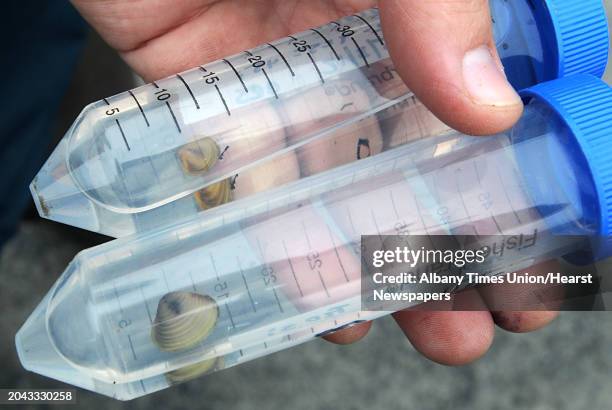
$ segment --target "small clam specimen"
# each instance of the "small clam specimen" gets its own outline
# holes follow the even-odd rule
[[[175,384],[187,381],[221,368],[224,360],[220,357],[213,358],[180,368],[165,374],[167,379],[171,384]]]
[[[192,292],[178,291],[168,293],[161,298],[159,302],[155,319],[151,332],[151,336],[155,344],[163,351],[176,351],[192,347],[207,337],[212,331],[217,321],[219,313],[217,304],[211,297]]]
[[[220,150],[216,142],[211,137],[205,137],[185,145],[179,150],[178,155],[180,161],[183,169],[188,173],[193,174],[198,174],[206,172],[212,168],[219,158]]]
[[[226,179],[208,186],[194,193],[194,198],[199,208],[203,210],[206,210],[228,202],[231,200],[231,179]]]
[[[357,143],[357,155],[356,153],[357,160],[371,156],[371,150],[370,146],[369,139],[365,138],[360,138]]]

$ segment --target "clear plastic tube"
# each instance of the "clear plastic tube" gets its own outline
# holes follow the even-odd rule
[[[41,216],[113,236],[122,236],[193,215],[203,210],[380,152],[411,140],[439,134],[446,127],[421,106],[399,78],[390,59],[383,38],[377,9],[373,9],[244,52],[94,103],[84,110],[30,186]],[[536,83],[545,52],[532,5],[527,1],[510,2],[496,0],[491,3],[497,45],[510,77],[517,87]]]
[[[319,334],[357,321],[373,319],[386,313],[360,311],[360,236],[370,234],[517,234],[545,237],[550,234],[589,235],[597,232],[596,222],[587,219],[593,204],[582,200],[595,190],[566,142],[569,132],[563,122],[547,107],[535,101],[528,106],[522,120],[509,132],[488,138],[470,137],[454,132],[411,143],[355,163],[348,164],[212,210],[192,220],[104,244],[79,254],[15,337],[21,362],[30,370],[121,399],[133,398],[315,338]],[[555,241],[541,240],[523,259],[513,260],[515,269],[569,252]],[[549,188],[534,198],[524,180],[533,168],[538,182]],[[560,168],[567,176],[562,188],[555,183]]]

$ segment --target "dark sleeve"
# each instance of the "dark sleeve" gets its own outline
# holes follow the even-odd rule
[[[56,112],[69,83],[87,32],[87,25],[67,0],[10,0],[4,4],[0,53],[1,59],[0,72],[0,247],[14,232],[24,209],[29,202],[29,183],[43,163],[51,142],[51,130]]]

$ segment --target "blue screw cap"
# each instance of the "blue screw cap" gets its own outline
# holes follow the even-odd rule
[[[609,34],[606,13],[602,0],[527,0],[533,8],[535,17],[546,47],[545,52],[544,70],[541,75],[540,81],[547,81],[576,74],[590,74],[601,78],[607,66],[609,47]]]
[[[585,221],[595,226],[600,237],[595,252],[597,259],[612,255],[612,88],[603,81],[591,75],[581,74],[540,84],[522,91],[521,95],[525,100],[536,99],[544,102],[556,113],[566,126],[571,135],[573,147],[570,151],[578,163],[583,164],[585,173],[590,179],[594,192],[581,200],[585,205],[583,209]],[[559,184],[563,185],[565,179],[561,176],[565,170],[557,170]]]

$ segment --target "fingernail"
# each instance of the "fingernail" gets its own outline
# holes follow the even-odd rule
[[[521,104],[521,100],[519,96],[507,80],[503,70],[491,53],[488,47],[481,46],[466,53],[463,59],[463,73],[465,86],[470,96],[474,102],[481,105],[500,106],[508,106]]]
[[[316,335],[318,337],[322,337],[330,335],[338,332],[339,331],[347,329],[355,326],[362,323],[367,322],[364,320],[357,320],[338,327],[324,331]]]

